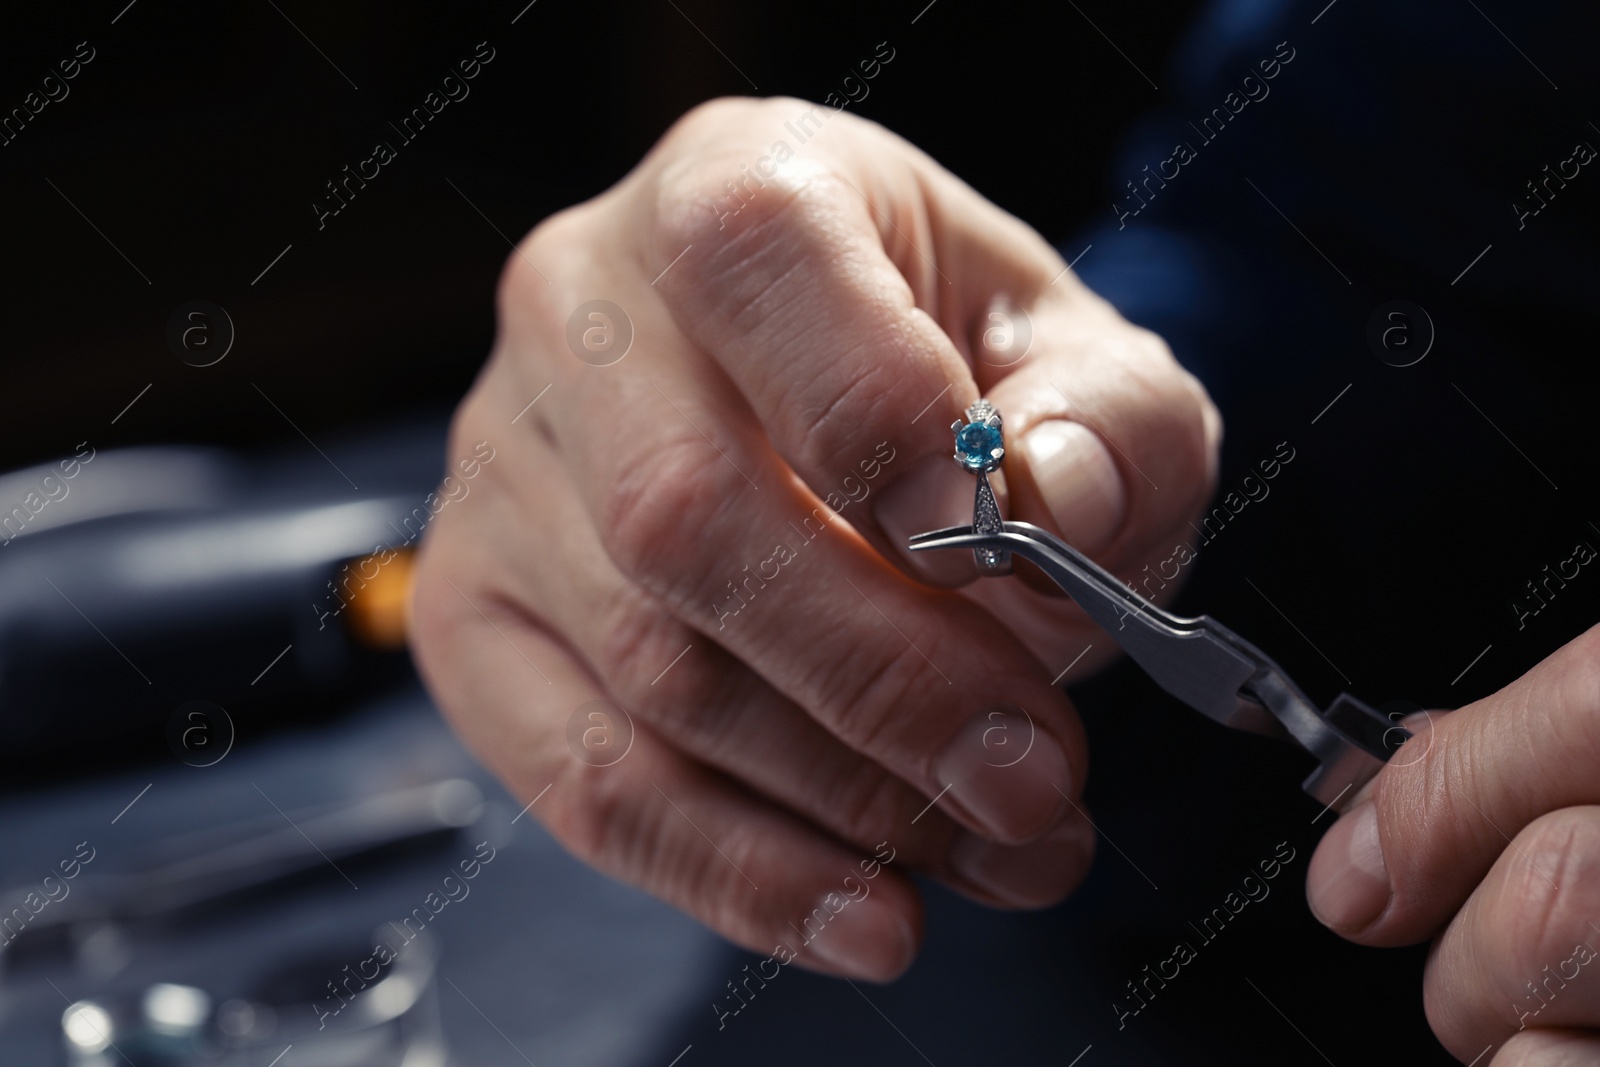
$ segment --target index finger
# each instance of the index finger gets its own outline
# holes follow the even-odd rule
[[[938,584],[958,584],[975,576],[970,560],[958,554],[910,560],[881,528],[876,508],[896,482],[915,482],[915,490],[893,494],[909,506],[908,524],[929,528],[972,515],[973,480],[952,464],[950,424],[980,395],[962,346],[970,300],[1040,282],[1055,255],[1035,234],[955,181],[907,145],[851,116],[831,117],[829,108],[786,101],[721,103],[688,120],[682,137],[707,139],[694,147],[695,164],[662,176],[657,225],[648,228],[647,258],[674,265],[658,281],[677,327],[728,374],[752,408],[777,452],[823,501],[838,511],[869,491],[862,474],[877,475],[886,434],[895,459],[870,489],[879,501],[852,511],[852,523],[904,570]],[[727,129],[784,131],[795,115],[804,130],[830,123],[783,165],[764,165],[774,147],[754,134],[728,141]],[[991,238],[993,254],[950,259],[951,230],[987,224],[1004,233]],[[738,161],[741,153],[761,152],[754,168]],[[889,531],[896,542],[914,530]]]

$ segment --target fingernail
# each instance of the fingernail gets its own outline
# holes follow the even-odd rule
[[[916,952],[915,936],[905,916],[888,900],[873,895],[857,900],[840,893],[827,893],[800,925],[801,937],[806,939],[800,958],[812,953],[825,965],[853,976],[888,982],[908,968]]]
[[[1091,428],[1069,421],[1054,418],[1035,425],[1023,437],[1020,445],[1027,459],[1030,472],[1057,527],[1068,542],[1087,554],[1093,554],[1107,547],[1121,528],[1127,508],[1122,482],[1108,449]]]
[[[940,551],[911,552],[907,541],[914,534],[972,522],[975,487],[974,477],[960,470],[948,455],[932,455],[919,460],[900,478],[885,489],[875,504],[874,513],[880,527],[912,572],[930,584],[951,587],[965,584],[977,575],[971,552]]]
[[[1019,846],[998,844],[969,833],[961,833],[951,847],[949,861],[954,872],[1000,904],[1016,907],[1046,907],[1059,901],[1078,885],[1089,867],[1094,847],[1093,829],[1082,820],[1069,820],[1040,840]]]
[[[1311,862],[1307,882],[1307,898],[1311,910],[1324,925],[1341,932],[1359,932],[1369,926],[1385,909],[1392,894],[1380,842],[1375,804],[1369,801],[1359,805],[1339,819],[1323,838]]]
[[[948,787],[944,800],[967,814],[991,839],[1020,843],[1036,837],[1058,821],[1071,791],[1070,768],[1060,745],[1020,707],[993,707],[970,720],[935,761],[934,768],[941,787]]]

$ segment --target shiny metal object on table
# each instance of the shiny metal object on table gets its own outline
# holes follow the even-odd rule
[[[961,549],[1010,553],[1030,560],[1075,601],[1164,690],[1211,719],[1235,729],[1292,739],[1317,759],[1320,766],[1303,782],[1307,794],[1332,808],[1354,794],[1379,771],[1409,733],[1348,693],[1339,695],[1325,711],[1319,709],[1269,656],[1222,624],[1206,616],[1189,618],[1172,615],[1132,590],[1094,562],[1047,531],[1025,522],[1005,522],[998,532],[982,532],[963,525],[915,535],[909,540],[912,550]]]
[[[335,943],[273,976],[253,996],[232,998],[215,1007],[206,989],[162,981],[139,992],[73,1001],[60,1015],[61,1042],[68,1067],[117,1067],[124,1062],[144,1067],[256,1067],[269,1061],[299,1067],[448,1067],[452,1063],[441,1026],[437,974],[440,946],[426,928],[369,982],[358,978],[360,997],[352,995],[349,1015],[334,1011],[335,1019],[316,1019],[308,1008],[316,996],[332,1000],[317,982],[327,976],[349,980],[348,955],[339,955]],[[391,936],[387,923],[372,933],[372,941]]]

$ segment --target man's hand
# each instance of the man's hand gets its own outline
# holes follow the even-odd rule
[[[1334,931],[1363,944],[1390,946],[1434,938],[1424,979],[1425,1008],[1433,1030],[1450,1052],[1466,1063],[1495,1046],[1492,1067],[1548,1067],[1600,1063],[1600,805],[1600,627],[1572,641],[1507,688],[1446,716],[1431,712],[1370,788],[1370,796],[1345,813],[1321,841],[1307,876],[1311,909]]]
[[[462,505],[442,511],[429,532],[413,600],[415,653],[431,689],[461,734],[567,848],[597,868],[663,898],[752,950],[797,946],[803,966],[885,980],[909,965],[920,937],[921,906],[906,872],[916,867],[986,903],[1027,908],[1056,902],[1083,878],[1094,837],[1078,802],[1087,770],[1081,725],[1053,680],[1092,642],[1091,664],[1112,647],[1070,603],[1015,582],[976,582],[970,552],[912,557],[904,539],[918,531],[971,520],[974,479],[953,464],[950,423],[982,394],[1004,413],[1008,452],[999,486],[1011,516],[1047,526],[1122,574],[1167,556],[1213,488],[1220,421],[1204,392],[1152,334],[1132,327],[1082,285],[1044,241],[908,145],[873,124],[793,99],[717,101],[694,110],[613,190],[542,223],[510,257],[499,292],[499,334],[491,359],[454,420],[451,458],[486,440],[496,451]],[[622,309],[593,318],[574,312],[595,299]],[[608,344],[631,326],[632,345],[618,362]]]

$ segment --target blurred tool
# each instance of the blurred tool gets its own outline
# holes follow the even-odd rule
[[[96,454],[0,476],[0,760],[27,772],[39,753],[84,753],[135,733],[145,740],[160,734],[149,730],[190,699],[260,707],[273,696],[272,720],[288,719],[406,673],[404,615],[414,550],[439,504],[427,490],[437,476],[436,457],[420,466],[413,450],[398,453],[388,478],[362,473],[363,493],[342,482],[323,490],[328,470],[281,465],[275,471],[210,449],[141,448]],[[281,703],[287,692],[302,695],[291,705]]]
[[[8,954],[14,967],[53,944],[46,931],[98,923],[144,920],[264,886],[344,858],[359,856],[470,826],[483,812],[483,793],[474,783],[461,779],[448,780],[381,794],[333,810],[298,814],[296,818],[219,827],[189,837],[158,842],[147,851],[181,857],[124,874],[101,873],[60,902],[34,916],[27,927],[28,937]],[[0,902],[22,898],[32,886],[0,892]]]
[[[292,1044],[297,1050],[295,1064],[319,1067],[438,1067],[446,1062],[433,978],[440,947],[427,929],[420,930],[351,997],[347,1008],[319,1019],[309,1006],[329,998],[330,979],[346,977],[350,961],[369,955],[374,940],[398,941],[389,927],[381,927],[368,938],[341,938],[259,977],[250,994],[217,1004],[207,989],[161,981],[139,991],[120,991],[74,1002],[61,1015],[61,1032],[70,1067],[103,1067],[130,1062],[139,1067],[257,1066]],[[204,838],[223,843],[197,853],[194,834],[157,843],[152,851],[184,857],[125,874],[102,874],[36,917],[6,957],[9,968],[24,972],[70,949],[81,971],[111,978],[130,939],[129,925],[243,895],[340,861],[471,826],[485,810],[482,792],[469,780],[448,780],[386,793],[328,811],[299,814],[292,824],[263,831],[255,823],[206,830]],[[0,894],[0,901],[19,897],[20,890]]]
[[[157,983],[136,994],[75,1001],[61,1015],[61,1034],[69,1067],[259,1067],[293,1049],[295,1067],[446,1067],[449,1061],[439,1018],[436,967],[439,955],[436,940],[424,931],[338,1015],[319,1027],[306,1007],[318,994],[318,980],[346,963],[350,955],[331,948],[265,980],[251,997],[231,998],[213,1009],[211,996],[202,988],[174,983]]]

